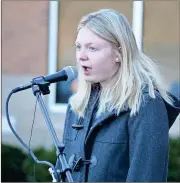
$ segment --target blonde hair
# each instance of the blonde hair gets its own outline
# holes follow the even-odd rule
[[[83,17],[78,25],[77,32],[82,28],[86,27],[102,38],[110,42],[115,46],[115,50],[118,54],[121,61],[121,65],[117,73],[110,83],[108,88],[104,88],[100,91],[99,108],[98,106],[97,116],[104,112],[108,109],[109,111],[116,110],[116,114],[118,115],[126,104],[128,104],[128,106],[131,110],[130,114],[131,116],[135,114],[139,111],[142,96],[142,92],[145,86],[147,86],[149,91],[149,95],[153,98],[155,98],[155,94],[154,90],[157,89],[161,95],[164,100],[171,104],[172,104],[171,98],[167,94],[166,86],[164,84],[155,63],[138,49],[134,35],[126,17],[122,14],[114,10],[110,9],[101,9],[101,10],[91,13]],[[91,84],[85,81],[81,72],[79,72],[77,93],[74,94],[70,99],[70,104],[73,110],[83,117],[90,97],[91,89]]]

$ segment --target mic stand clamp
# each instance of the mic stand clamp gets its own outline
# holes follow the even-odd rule
[[[32,87],[34,85],[38,85],[39,86],[39,90],[37,90],[38,91],[42,91],[40,92],[44,95],[51,93],[50,92],[49,88],[50,84],[50,83],[45,81],[44,77],[43,76],[37,77],[32,80],[32,85],[33,83]],[[37,92],[36,91],[35,89],[35,91],[33,89],[33,92]],[[35,93],[34,94],[36,97]]]
[[[73,182],[73,180],[71,174],[71,169],[68,164],[65,157],[64,151],[65,145],[61,143],[62,144],[60,144],[54,129],[52,123],[50,119],[46,108],[42,98],[41,96],[41,92],[44,94],[42,95],[48,94],[50,93],[49,88],[50,83],[44,81],[43,77],[38,78],[35,79],[37,84],[36,86],[36,84],[32,86],[33,94],[36,96],[42,112],[43,114],[49,130],[54,142],[56,148],[56,152],[57,158],[61,164],[61,171],[55,168],[56,173],[54,173],[51,169],[49,170],[52,176],[53,180],[53,182],[59,182],[61,177],[61,181],[65,182],[66,180],[69,182]],[[59,178],[55,175],[59,175],[60,174]]]

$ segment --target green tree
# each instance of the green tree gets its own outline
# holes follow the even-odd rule
[[[50,182],[52,181],[52,178],[48,170],[49,166],[48,165],[36,164],[35,163],[31,156],[28,157],[28,158],[24,160],[23,165],[23,171],[26,172],[27,180],[30,181],[47,182],[47,181]],[[56,161],[56,155],[55,148],[50,149],[52,150],[47,150],[41,147],[39,147],[33,151],[37,158],[41,161],[48,161],[55,165]],[[35,174],[34,176],[34,172],[35,170]],[[35,165],[35,169],[34,167]]]
[[[169,160],[169,165],[168,170],[169,168],[168,177],[168,182],[180,182],[180,136],[179,138],[171,139],[170,138],[170,143]]]
[[[2,182],[18,182],[27,181],[26,178],[26,173],[23,171],[22,166],[23,162],[27,157],[28,156],[24,153],[18,148],[8,145],[2,144],[1,148],[2,152],[2,159],[1,157],[2,163],[2,171],[1,169],[2,177]]]

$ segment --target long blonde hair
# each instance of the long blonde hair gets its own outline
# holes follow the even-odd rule
[[[110,83],[108,88],[102,88],[100,93],[99,106],[98,110],[97,115],[98,116],[106,110],[108,105],[108,111],[116,110],[117,116],[121,111],[126,103],[128,106],[131,110],[130,114],[131,116],[137,113],[140,107],[142,95],[142,91],[146,85],[148,86],[149,94],[152,98],[155,98],[154,90],[157,89],[160,93],[163,99],[169,103],[172,104],[171,98],[167,95],[167,91],[158,69],[155,63],[138,49],[134,35],[126,17],[122,14],[112,9],[101,9],[101,10],[88,14],[81,19],[77,29],[77,33],[81,28],[86,27],[102,38],[112,43],[116,47],[115,50],[118,54],[121,61],[121,65],[117,73]],[[78,87],[77,91],[70,99],[70,104],[73,110],[83,117],[90,97],[91,89],[91,84],[85,81],[81,72],[79,72],[78,83]]]

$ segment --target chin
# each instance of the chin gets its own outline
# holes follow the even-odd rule
[[[86,82],[91,83],[92,84],[100,82],[96,80],[95,79],[85,78],[84,78]]]

